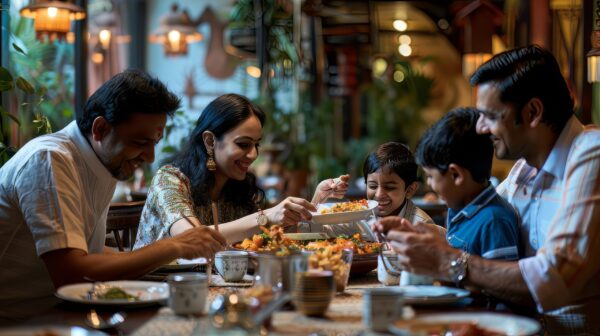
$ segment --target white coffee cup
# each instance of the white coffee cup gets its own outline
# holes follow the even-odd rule
[[[175,314],[203,314],[205,311],[206,301],[208,293],[208,283],[206,274],[196,273],[176,273],[168,276],[169,294],[168,304]]]
[[[241,281],[246,273],[248,266],[248,253],[244,251],[238,251],[228,250],[216,253],[215,258],[215,265],[218,272],[223,278],[227,282],[234,282]]]
[[[402,291],[398,288],[371,288],[363,290],[363,308],[364,306],[363,323],[370,329],[379,332],[387,332],[389,325],[402,316],[404,298]]]

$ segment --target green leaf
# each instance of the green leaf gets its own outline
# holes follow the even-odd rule
[[[176,151],[176,149],[172,146],[166,146],[162,148],[162,152],[165,153],[175,153]]]
[[[27,53],[16,44],[14,43],[12,43],[13,48],[18,52],[26,56],[27,56]]]
[[[53,131],[52,132],[52,127],[50,121],[47,117],[44,117],[46,122],[46,126],[45,133],[48,134],[52,133]]]
[[[14,87],[14,85],[12,81],[8,81],[0,80],[0,91],[9,91],[13,89]]]
[[[4,81],[11,82],[13,81],[13,77],[8,69],[4,68],[5,67],[0,66],[0,81]]]
[[[33,86],[26,80],[22,77],[19,76],[16,81],[16,84],[19,89],[26,93],[31,94],[35,93],[35,90]]]
[[[38,96],[42,96],[45,95],[48,90],[46,86],[39,86],[36,92],[36,93]]]
[[[20,126],[21,126],[21,124],[18,118],[7,111],[2,107],[0,105],[0,114],[3,116],[5,116],[11,119]]]

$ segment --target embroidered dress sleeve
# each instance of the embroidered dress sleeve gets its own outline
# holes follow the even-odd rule
[[[34,154],[23,167],[19,173],[19,177],[15,179],[18,202],[28,227],[32,234],[35,242],[38,255],[57,249],[72,248],[88,251],[82,212],[81,180],[73,161],[65,154],[58,151],[50,151],[46,150]]]
[[[155,185],[157,194],[156,205],[158,207],[161,221],[166,227],[170,227],[175,222],[182,218],[182,216],[194,216],[193,204],[190,185],[187,177],[177,168],[171,166],[167,166],[163,168],[160,174],[157,174]]]
[[[544,245],[534,257],[523,259],[519,262],[521,272],[538,306],[538,311],[547,311],[588,297],[600,295],[600,243],[600,166],[600,130],[589,134],[582,135],[574,143],[565,167],[560,204],[553,219]]]
[[[135,249],[140,248],[157,240],[170,236],[169,231],[172,224],[182,218],[182,214],[185,216],[195,216],[193,209],[193,202],[191,196],[189,181],[185,175],[175,167],[166,165],[160,168],[153,179],[149,189],[147,201],[141,217]]]

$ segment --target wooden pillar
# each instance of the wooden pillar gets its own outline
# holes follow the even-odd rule
[[[537,44],[544,48],[551,50],[551,10],[549,4],[549,0],[530,0],[530,9],[529,13],[530,19],[530,40],[532,44]]]
[[[599,83],[592,84],[587,81],[588,63],[587,65],[587,59],[583,64],[584,81],[582,87],[582,100],[581,105],[582,108],[580,117],[582,122],[585,124],[591,123],[593,120],[592,116],[594,107],[593,101],[596,101],[600,98],[593,94],[599,90],[594,90],[594,86],[600,85]],[[583,0],[583,55],[585,55],[592,49],[591,38],[594,26],[595,26],[593,21],[595,16],[593,12],[593,3],[594,1],[600,4],[600,0]]]
[[[87,40],[88,28],[87,30],[88,15],[84,19],[75,21],[75,27],[74,31],[75,33],[74,56],[75,78],[75,114],[77,118],[82,112],[83,108],[88,96],[87,90],[88,86],[87,66],[88,60],[88,44]],[[77,0],[76,4],[87,10],[87,0]]]
[[[145,52],[147,44],[147,31],[146,27],[147,13],[147,5],[145,0],[129,0],[125,2],[125,10],[127,17],[126,24],[129,35],[132,37],[129,46],[128,55],[129,53],[129,61],[128,68],[145,69],[146,64],[145,61]]]

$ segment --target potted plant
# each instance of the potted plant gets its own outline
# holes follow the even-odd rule
[[[0,66],[0,92],[14,92],[14,97],[19,103],[19,107],[23,110],[35,110],[44,100],[44,96],[47,90],[44,86],[38,86],[36,89],[31,83],[21,76],[13,76],[9,70]],[[13,156],[17,150],[17,146],[11,144],[10,135],[15,128],[6,121],[12,122],[18,127],[22,126],[20,120],[8,111],[2,106],[0,106],[0,167]],[[38,133],[52,133],[52,128],[49,120],[42,112],[34,112],[32,125],[37,128]],[[12,46],[15,51],[24,56],[28,56],[19,46],[13,43]]]
[[[388,68],[382,77],[374,78],[372,82],[364,85],[361,89],[366,98],[367,118],[364,118],[367,135],[376,145],[389,141],[399,141],[405,143],[414,148],[422,131],[424,124],[421,114],[423,109],[427,106],[431,98],[431,93],[434,81],[417,70],[408,62],[396,59],[392,59]]]

